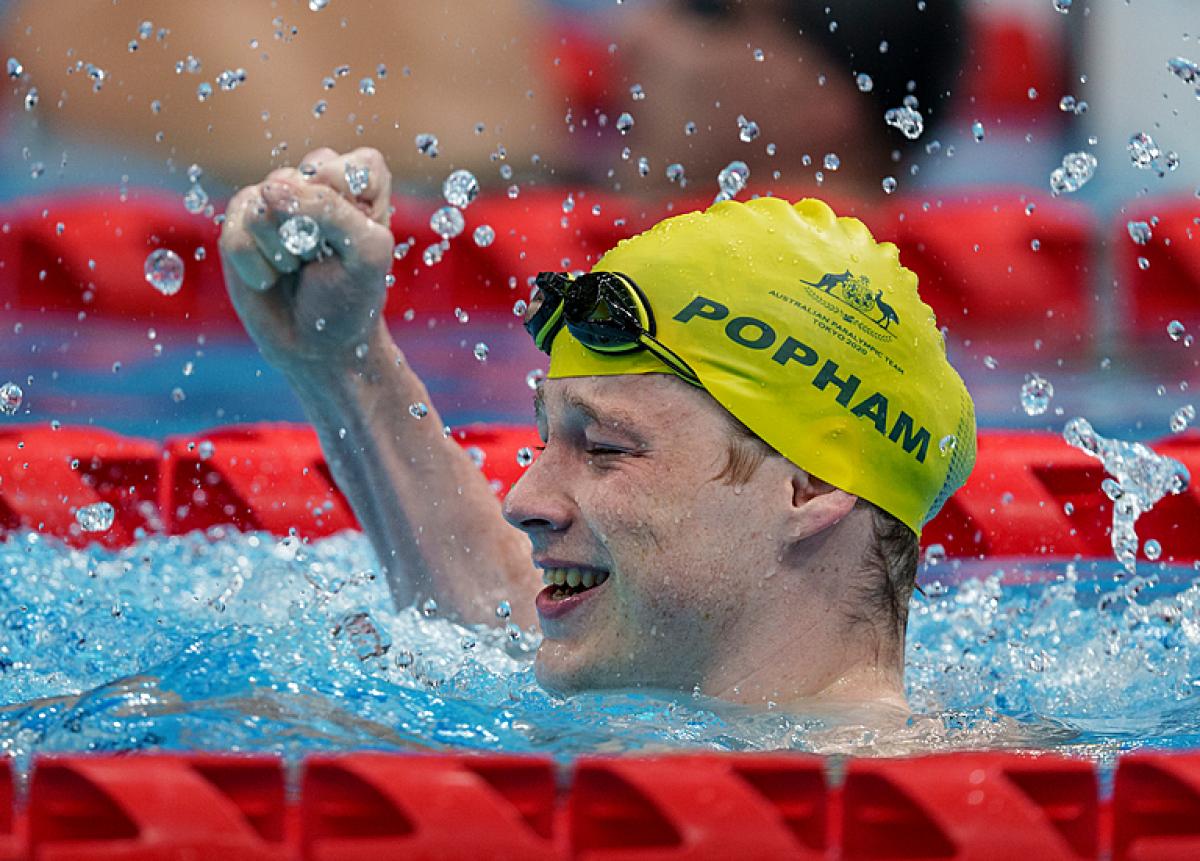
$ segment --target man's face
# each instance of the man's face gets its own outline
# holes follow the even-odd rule
[[[730,432],[723,410],[706,394],[667,374],[547,380],[538,398],[538,426],[546,448],[505,499],[504,516],[531,537],[535,564],[552,574],[582,575],[582,583],[602,581],[592,588],[547,586],[536,598],[544,638],[535,666],[540,683],[553,690],[643,686],[688,689],[701,681],[745,635],[745,623],[770,596],[762,578],[778,561],[775,514],[792,493],[781,469],[759,469],[747,485],[735,487],[716,477],[726,464]]]

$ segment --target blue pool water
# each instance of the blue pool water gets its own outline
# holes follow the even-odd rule
[[[1158,567],[1118,582],[1116,564],[948,563],[924,567],[910,623],[908,688],[916,714],[905,728],[884,732],[779,713],[753,711],[690,695],[613,692],[560,699],[537,688],[530,665],[536,639],[527,632],[517,639],[499,629],[467,629],[411,609],[395,612],[364,537],[349,533],[305,545],[265,535],[218,531],[175,538],[149,537],[120,552],[76,551],[28,532],[0,543],[0,626],[0,727],[0,748],[23,759],[33,752],[163,748],[281,752],[292,759],[312,750],[481,748],[544,752],[563,759],[587,752],[683,747],[723,750],[786,748],[834,753],[886,753],[987,746],[1057,748],[1109,759],[1118,751],[1141,746],[1186,747],[1200,745],[1200,589],[1192,569]]]
[[[151,536],[120,552],[76,551],[28,532],[0,542],[0,750],[25,758],[33,752],[159,748],[276,751],[292,757],[318,749],[480,748],[546,752],[562,759],[587,752],[683,747],[737,750],[783,747],[828,752],[898,753],[959,747],[1014,746],[1073,750],[1108,760],[1122,748],[1200,746],[1200,574],[1191,568],[1143,567],[1140,580],[1118,580],[1116,562],[1052,564],[1036,559],[949,563],[923,568],[910,622],[908,686],[916,716],[902,729],[885,733],[679,695],[618,692],[559,699],[536,687],[530,663],[537,641],[528,632],[515,641],[501,630],[467,630],[414,610],[394,611],[365,538],[349,533],[298,548],[266,535],[219,532],[175,538]],[[154,438],[238,422],[303,419],[297,404],[247,340],[235,333],[56,320],[28,314],[0,344],[0,366],[26,389],[19,422],[87,423]],[[1120,354],[1095,347],[1069,355],[1043,355],[1023,342],[954,344],[951,351],[977,401],[981,425],[1059,431],[1069,416],[1086,416],[1105,436],[1150,439],[1167,435],[1167,417],[1186,399],[1200,354],[1164,337],[1155,347]],[[524,375],[545,362],[513,320],[479,318],[464,326],[448,314],[395,325],[395,334],[447,421],[529,422],[532,404]],[[1053,407],[1044,416],[1027,417],[1019,406],[1019,385],[1031,370],[1055,384]],[[472,346],[482,340],[491,347],[487,363],[475,360]]]

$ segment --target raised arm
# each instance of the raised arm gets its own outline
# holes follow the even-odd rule
[[[394,241],[387,226],[391,177],[380,153],[362,148],[343,156],[324,148],[308,154],[300,164],[317,168],[311,178],[292,168],[274,171],[261,183],[240,190],[230,202],[220,244],[226,281],[235,308],[266,359],[286,376],[316,430],[334,476],[374,546],[398,607],[433,597],[442,612],[465,622],[496,622],[495,608],[500,599],[509,599],[516,624],[533,624],[533,596],[541,583],[531,561],[529,539],[503,521],[499,503],[482,474],[458,444],[444,436],[442,422],[424,386],[388,333],[381,316]],[[298,254],[286,249],[278,229],[291,216],[306,216],[316,221],[325,244]],[[350,192],[345,176],[347,162],[369,171],[369,186],[357,195]],[[408,408],[418,402],[429,411],[419,419]]]

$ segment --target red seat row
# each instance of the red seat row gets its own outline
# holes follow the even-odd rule
[[[1200,324],[1200,241],[1193,240],[1197,201],[1143,201],[1103,232],[1085,207],[1030,190],[975,189],[933,191],[928,198],[909,197],[873,203],[835,202],[837,211],[861,216],[880,238],[898,243],[902,261],[921,276],[922,295],[953,333],[967,338],[1019,332],[1024,344],[1040,337],[1047,345],[1092,344],[1104,320],[1100,303],[1120,302],[1122,314],[1109,316],[1129,324],[1135,334],[1161,333],[1167,319]],[[161,325],[180,324],[204,331],[241,331],[222,284],[213,219],[186,214],[178,200],[144,190],[122,200],[109,195],[28,200],[0,214],[0,307],[16,312],[77,314]],[[385,312],[394,320],[408,311],[449,314],[457,307],[472,313],[508,313],[517,300],[528,296],[528,279],[539,269],[588,268],[609,247],[671,213],[703,208],[711,199],[704,195],[654,204],[596,191],[569,190],[529,188],[516,199],[486,194],[466,210],[468,229],[434,266],[424,264],[421,252],[437,239],[427,221],[439,202],[415,198],[396,199],[392,227],[399,243],[414,239],[412,248],[393,264],[395,282]],[[155,247],[173,249],[186,263],[184,290],[167,298],[149,287],[142,278],[143,260]],[[1136,246],[1125,229],[1127,218],[1156,218],[1149,244]],[[1109,245],[1119,290],[1101,284],[1097,264],[1102,245]],[[474,226],[490,224],[497,239],[481,249],[469,238]],[[791,197],[801,192],[778,187],[772,192]]]
[[[308,427],[266,424],[222,428],[194,436],[169,438],[161,444],[93,428],[17,425],[0,429],[0,532],[29,528],[79,545],[95,539],[112,548],[129,544],[141,530],[177,534],[223,525],[314,538],[357,527],[353,514],[334,483],[313,432]],[[1111,500],[1099,489],[1104,473],[1100,464],[1048,433],[985,430],[979,434],[977,466],[965,487],[952,497],[923,533],[925,544],[942,544],[950,556],[1100,558],[1110,556]],[[1200,533],[1188,526],[1200,522],[1200,487],[1194,482],[1183,495],[1166,497],[1138,521],[1139,535],[1158,540],[1168,562],[1200,561]],[[516,453],[538,442],[533,428],[478,425],[457,430],[452,436],[464,447],[476,448],[484,472],[501,496],[524,472]],[[1200,433],[1188,432],[1153,444],[1156,451],[1181,461],[1193,475],[1200,475]],[[99,502],[107,502],[116,510],[112,529],[94,535],[81,532],[75,520],[76,509]]]
[[[15,805],[9,762],[0,760],[0,860],[107,861],[207,858],[238,859],[482,859],[721,859],[746,857],[808,859],[1112,859],[1116,861],[1194,859],[1200,852],[1200,754],[1129,754],[1117,766],[1111,800],[1101,801],[1093,763],[1050,755],[1035,757],[1001,753],[948,754],[901,759],[854,759],[835,785],[820,758],[795,754],[685,754],[645,757],[584,757],[560,773],[549,758],[505,755],[358,754],[308,757],[300,775],[298,803],[289,803],[284,766],[274,757],[215,755],[52,756],[36,759],[25,804]]]

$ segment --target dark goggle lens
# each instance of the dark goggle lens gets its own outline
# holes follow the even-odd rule
[[[609,273],[594,273],[575,280],[566,297],[564,315],[572,334],[589,346],[608,347],[636,343],[643,332],[629,287],[616,276]]]

